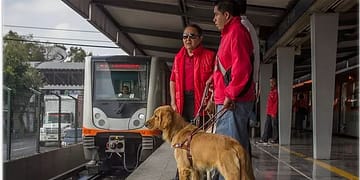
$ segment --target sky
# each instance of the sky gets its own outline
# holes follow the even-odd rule
[[[31,34],[34,36],[34,40],[42,41],[70,43],[92,45],[117,47],[118,46],[96,29],[82,17],[60,0],[2,0],[2,21],[3,25],[2,32],[3,35],[11,30],[16,32],[20,35],[27,35]],[[119,48],[95,48],[80,46],[87,52],[91,52],[95,55],[122,55],[126,53]],[[88,31],[96,31],[94,32],[80,32],[53,30],[45,30],[30,28],[26,28],[14,27],[14,26],[37,27],[59,29],[66,29]],[[79,40],[69,40],[51,39],[52,38],[81,39]],[[80,41],[81,40],[95,40],[100,42]],[[49,38],[40,38],[42,37],[51,37]]]

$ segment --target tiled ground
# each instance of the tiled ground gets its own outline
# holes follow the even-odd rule
[[[292,137],[291,141],[291,145],[287,146],[256,144],[254,138],[252,141],[252,153],[260,158],[253,158],[253,166],[256,179],[275,179],[279,180],[315,179],[333,180],[342,179],[358,179],[359,159],[358,151],[359,143],[358,139],[346,138],[334,136],[332,145],[331,160],[316,160],[312,159],[313,150],[312,149],[312,137],[311,133],[304,133],[298,137]]]
[[[297,137],[292,137],[291,141],[291,145],[287,146],[269,145],[261,145],[254,142],[259,139],[252,139],[253,165],[254,174],[257,180],[302,180],[306,179],[323,180],[341,180],[345,179],[358,180],[359,172],[358,173],[359,163],[358,149],[359,143],[358,139],[344,138],[333,136],[332,147],[331,160],[313,160],[312,141],[312,137],[311,133],[304,133]],[[127,179],[136,180],[148,179],[155,180],[170,180],[175,176],[176,168],[176,164],[173,155],[173,150],[169,144],[165,143],[156,151],[130,175]]]

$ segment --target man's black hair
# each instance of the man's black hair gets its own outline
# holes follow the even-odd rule
[[[273,80],[277,85],[277,79],[275,77],[271,77],[270,80]]]
[[[196,29],[200,37],[202,35],[203,31],[201,27],[199,25],[195,24],[190,24],[185,27],[191,27]]]
[[[235,16],[240,16],[240,13],[244,11],[244,9],[240,8],[240,4],[237,1],[233,0],[220,0],[215,3],[215,6],[217,6],[217,8],[221,13],[228,12],[229,12],[230,15]]]
[[[245,15],[246,14],[247,4],[247,0],[238,0],[239,7],[240,13],[240,15]]]

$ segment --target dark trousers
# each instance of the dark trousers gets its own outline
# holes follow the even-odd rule
[[[300,109],[296,112],[295,117],[295,129],[301,131],[299,130],[303,130],[303,122],[305,119],[307,112],[308,111],[304,108],[298,108]]]
[[[272,130],[273,128],[272,134],[273,132],[272,137],[272,139],[277,141],[279,138],[278,133],[279,135],[278,124],[278,118],[276,117],[274,118],[272,118]]]
[[[268,141],[271,137],[274,140],[278,140],[278,122],[277,117],[274,118],[269,115],[268,114],[265,122],[264,133],[263,132],[262,139],[264,141]]]
[[[194,95],[193,91],[187,91],[185,92],[184,93],[184,102],[183,111],[182,115],[184,119],[188,122],[191,122],[194,118]]]

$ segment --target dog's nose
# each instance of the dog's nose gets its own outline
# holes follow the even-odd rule
[[[144,126],[147,127],[148,127],[149,123],[149,121],[145,121]]]

